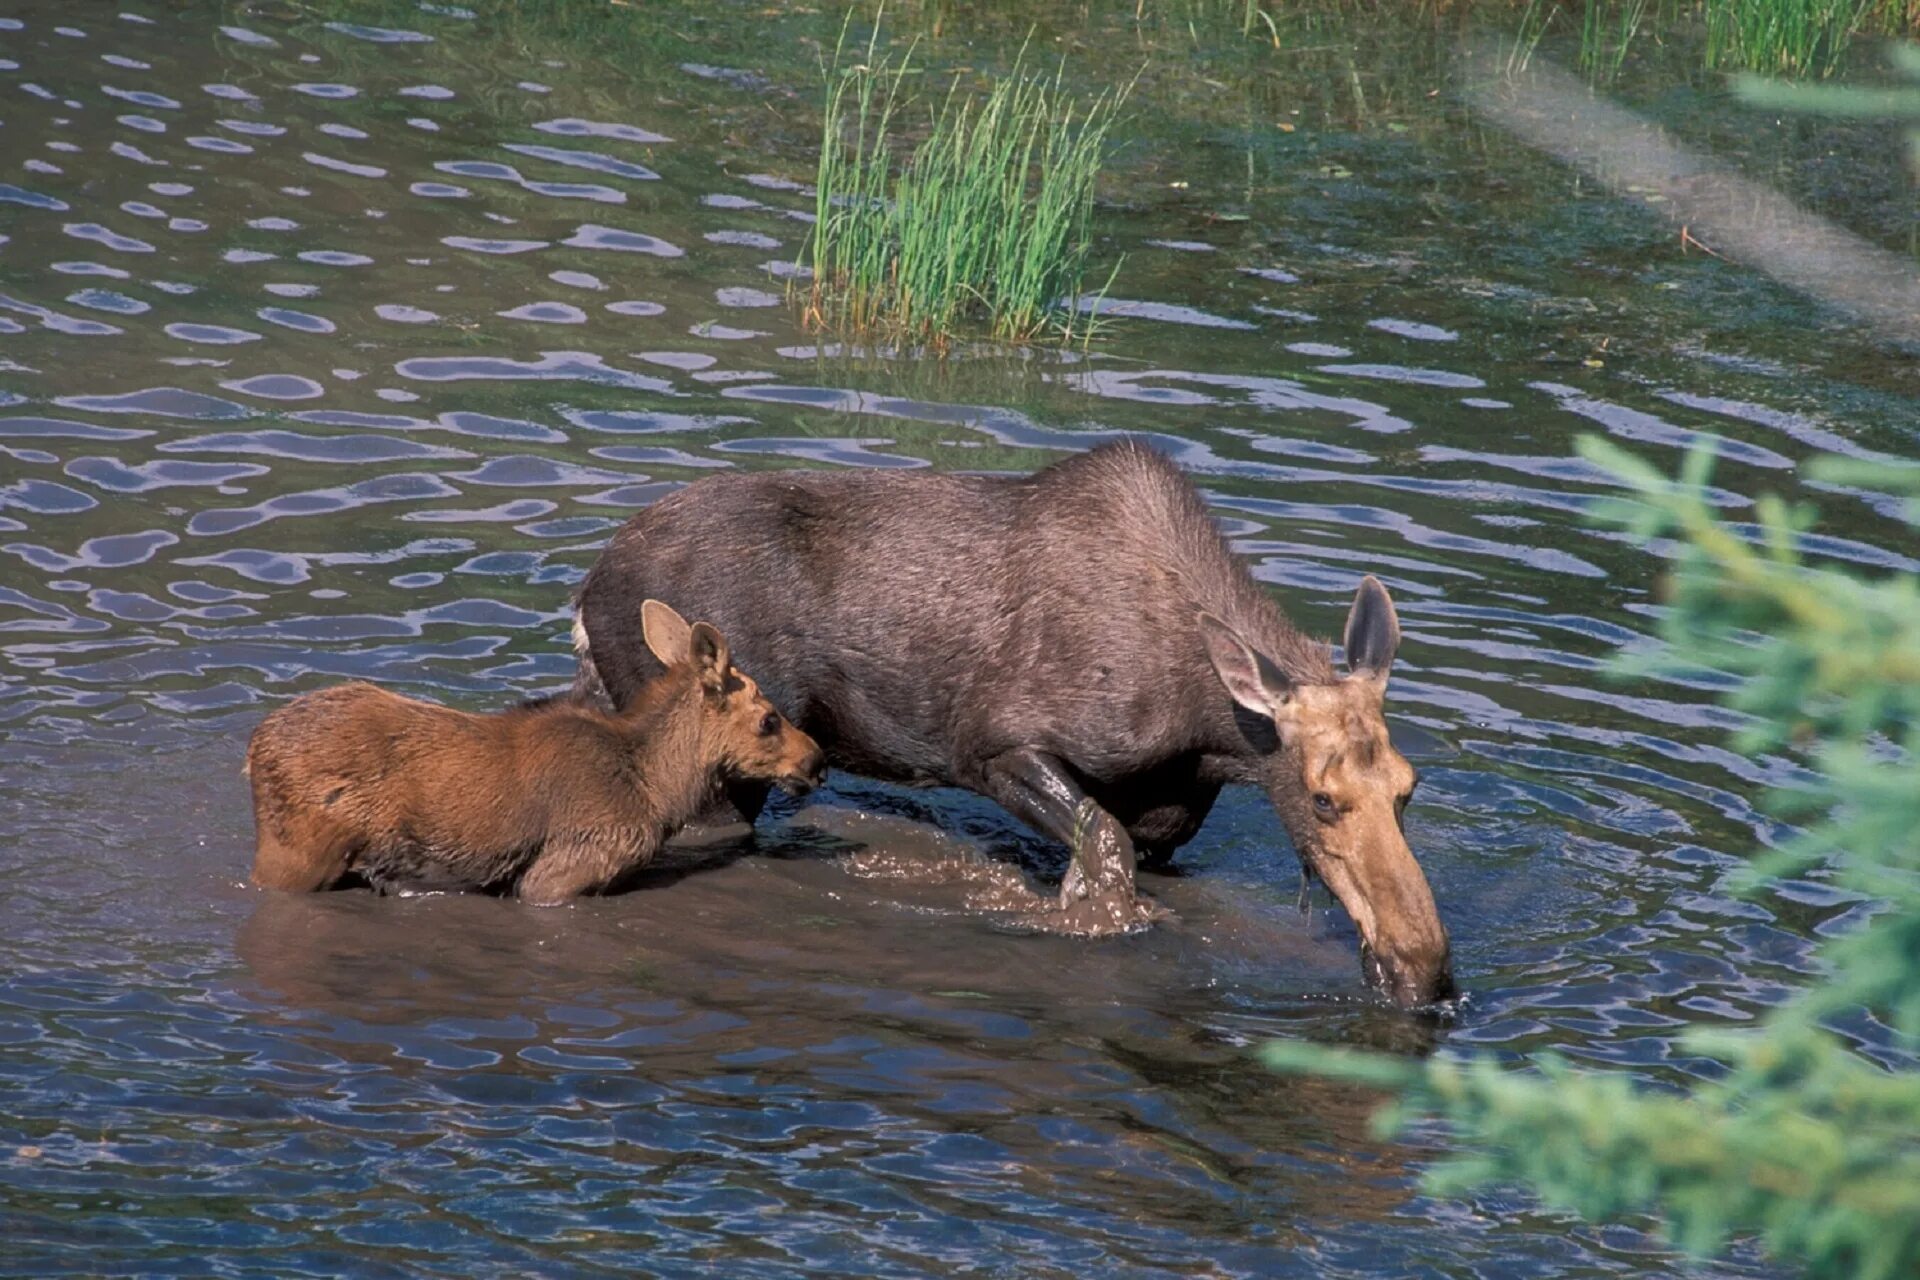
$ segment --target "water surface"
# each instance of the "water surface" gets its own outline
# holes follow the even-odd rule
[[[1743,1024],[1809,974],[1811,944],[1858,909],[1812,882],[1736,901],[1726,873],[1780,833],[1752,799],[1798,766],[1732,754],[1715,677],[1622,685],[1599,670],[1653,627],[1660,560],[1584,517],[1608,480],[1569,456],[1576,434],[1599,431],[1670,467],[1699,438],[1719,442],[1718,502],[1738,522],[1763,491],[1820,499],[1819,554],[1863,571],[1916,567],[1884,496],[1804,485],[1797,465],[1813,451],[1913,455],[1912,370],[1800,298],[1683,247],[1649,209],[1600,195],[1382,68],[1364,29],[1280,56],[1256,44],[1188,63],[1118,20],[1043,8],[1040,36],[1094,66],[1154,54],[1100,222],[1103,255],[1128,255],[1091,352],[931,359],[852,349],[799,328],[783,288],[807,229],[817,46],[837,20],[693,6],[620,50],[433,5],[329,25],[281,5],[79,6],[27,2],[0,19],[0,865],[12,904],[0,950],[0,1268],[12,1274],[751,1274],[1652,1275],[1682,1268],[1638,1230],[1586,1228],[1505,1193],[1437,1203],[1414,1184],[1446,1137],[1372,1138],[1367,1094],[1263,1073],[1249,1049],[1275,1034],[1405,1049],[1555,1050],[1671,1083],[1708,1068],[1675,1048],[1683,1026]],[[1260,796],[1230,792],[1172,874],[1143,879],[1174,919],[1140,935],[1092,942],[1033,934],[969,903],[976,858],[1055,879],[1061,857],[979,798],[838,780],[821,799],[763,821],[758,845],[680,849],[631,894],[546,912],[481,898],[270,897],[244,885],[252,831],[239,760],[259,716],[296,693],[348,677],[484,709],[567,681],[566,596],[619,520],[715,469],[872,466],[1022,471],[1124,432],[1146,436],[1193,473],[1240,549],[1302,624],[1331,637],[1363,572],[1390,585],[1406,632],[1390,698],[1396,733],[1424,775],[1408,828],[1452,933],[1466,1009],[1439,1034],[1368,997],[1339,912],[1295,913],[1296,865]],[[945,65],[1004,65],[1020,23],[957,33],[936,8],[907,14]]]

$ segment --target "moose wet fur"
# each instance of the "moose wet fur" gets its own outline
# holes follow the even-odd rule
[[[547,905],[612,888],[649,861],[664,839],[718,795],[725,779],[745,777],[802,791],[820,781],[825,763],[816,743],[784,718],[732,663],[726,640],[707,622],[690,626],[670,608],[650,599],[634,611],[650,651],[665,668],[615,715],[560,699],[481,716],[399,696],[358,682],[304,695],[268,716],[251,739],[246,768],[253,790],[257,835],[252,880],[265,887],[308,892],[360,881],[382,890],[488,890]]]
[[[1328,647],[1299,633],[1227,547],[1197,493],[1167,457],[1124,441],[1064,460],[1027,477],[785,471],[705,478],[633,517],[615,536],[584,582],[577,599],[578,695],[628,706],[657,666],[631,630],[634,602],[650,595],[717,621],[777,706],[818,739],[835,767],[910,784],[956,784],[980,792],[1071,849],[1113,846],[1109,831],[1083,843],[1089,798],[1099,821],[1121,826],[1129,881],[1134,854],[1161,860],[1196,835],[1224,784],[1251,783],[1267,791],[1307,872],[1324,880],[1357,925],[1366,977],[1403,1005],[1426,1003],[1452,994],[1447,933],[1400,824],[1416,775],[1390,742],[1381,708],[1400,629],[1387,591],[1370,577],[1357,590],[1344,634],[1348,674],[1336,672]],[[750,819],[765,790],[735,786],[729,799]],[[1068,882],[1093,870],[1076,862]]]

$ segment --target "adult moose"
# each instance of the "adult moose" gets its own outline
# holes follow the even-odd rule
[[[1199,496],[1168,458],[1124,441],[1064,460],[1025,478],[786,471],[705,478],[637,515],[616,533],[579,590],[574,635],[581,662],[575,693],[627,703],[656,668],[635,630],[639,602],[654,596],[721,626],[772,702],[821,743],[833,767],[903,783],[960,785],[992,798],[1034,828],[1074,848],[1076,815],[1090,798],[1148,860],[1164,859],[1196,833],[1225,783],[1265,788],[1308,874],[1321,877],[1357,925],[1366,977],[1406,1007],[1452,994],[1447,935],[1400,823],[1417,774],[1389,742],[1381,705],[1400,630],[1388,592],[1371,576],[1357,590],[1343,636],[1349,675],[1337,674],[1327,647],[1298,633],[1225,545]],[[729,796],[750,822],[766,791],[745,786]]]

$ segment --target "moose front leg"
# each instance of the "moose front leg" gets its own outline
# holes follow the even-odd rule
[[[1131,900],[1134,888],[1135,852],[1131,839],[1117,820],[1087,795],[1059,759],[1027,747],[996,756],[985,765],[985,793],[1031,827],[1064,843],[1073,857],[1062,886],[1062,905],[1096,894],[1124,894]]]

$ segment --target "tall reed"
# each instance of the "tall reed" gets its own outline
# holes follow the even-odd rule
[[[1604,0],[1584,0],[1578,61],[1593,82],[1609,82],[1618,78],[1623,68],[1631,46],[1638,35],[1647,16],[1649,0],[1616,0],[1610,5]]]
[[[1095,183],[1125,89],[1104,92],[1082,106],[1066,91],[1059,73],[1050,78],[1025,74],[1022,60],[980,100],[965,92],[957,76],[936,104],[919,104],[906,87],[913,73],[911,49],[897,61],[878,55],[877,35],[860,63],[831,67],[816,192],[816,221],[805,251],[813,276],[805,287],[804,318],[816,328],[944,347],[968,324],[978,321],[994,340],[1025,342],[1050,334],[1072,338],[1090,251],[1089,223]],[[925,110],[924,136],[903,162],[898,159],[910,118]]]
[[[1705,58],[1707,67],[1735,66],[1753,70],[1798,75],[1829,75],[1836,69],[1852,37],[1885,7],[1884,0],[1705,0],[1706,47]]]
[[[1615,80],[1624,68],[1630,48],[1643,36],[1660,41],[1684,30],[1690,43],[1697,38],[1702,62],[1707,69],[1746,69],[1791,76],[1830,76],[1837,70],[1854,37],[1863,32],[1888,34],[1920,28],[1920,0],[1502,0],[1518,13],[1506,46],[1505,69],[1509,76],[1523,72],[1544,35],[1562,14],[1579,25],[1577,60],[1594,83]]]
[[[1507,47],[1504,65],[1505,72],[1510,78],[1524,73],[1558,10],[1552,0],[1527,0],[1512,42]]]

